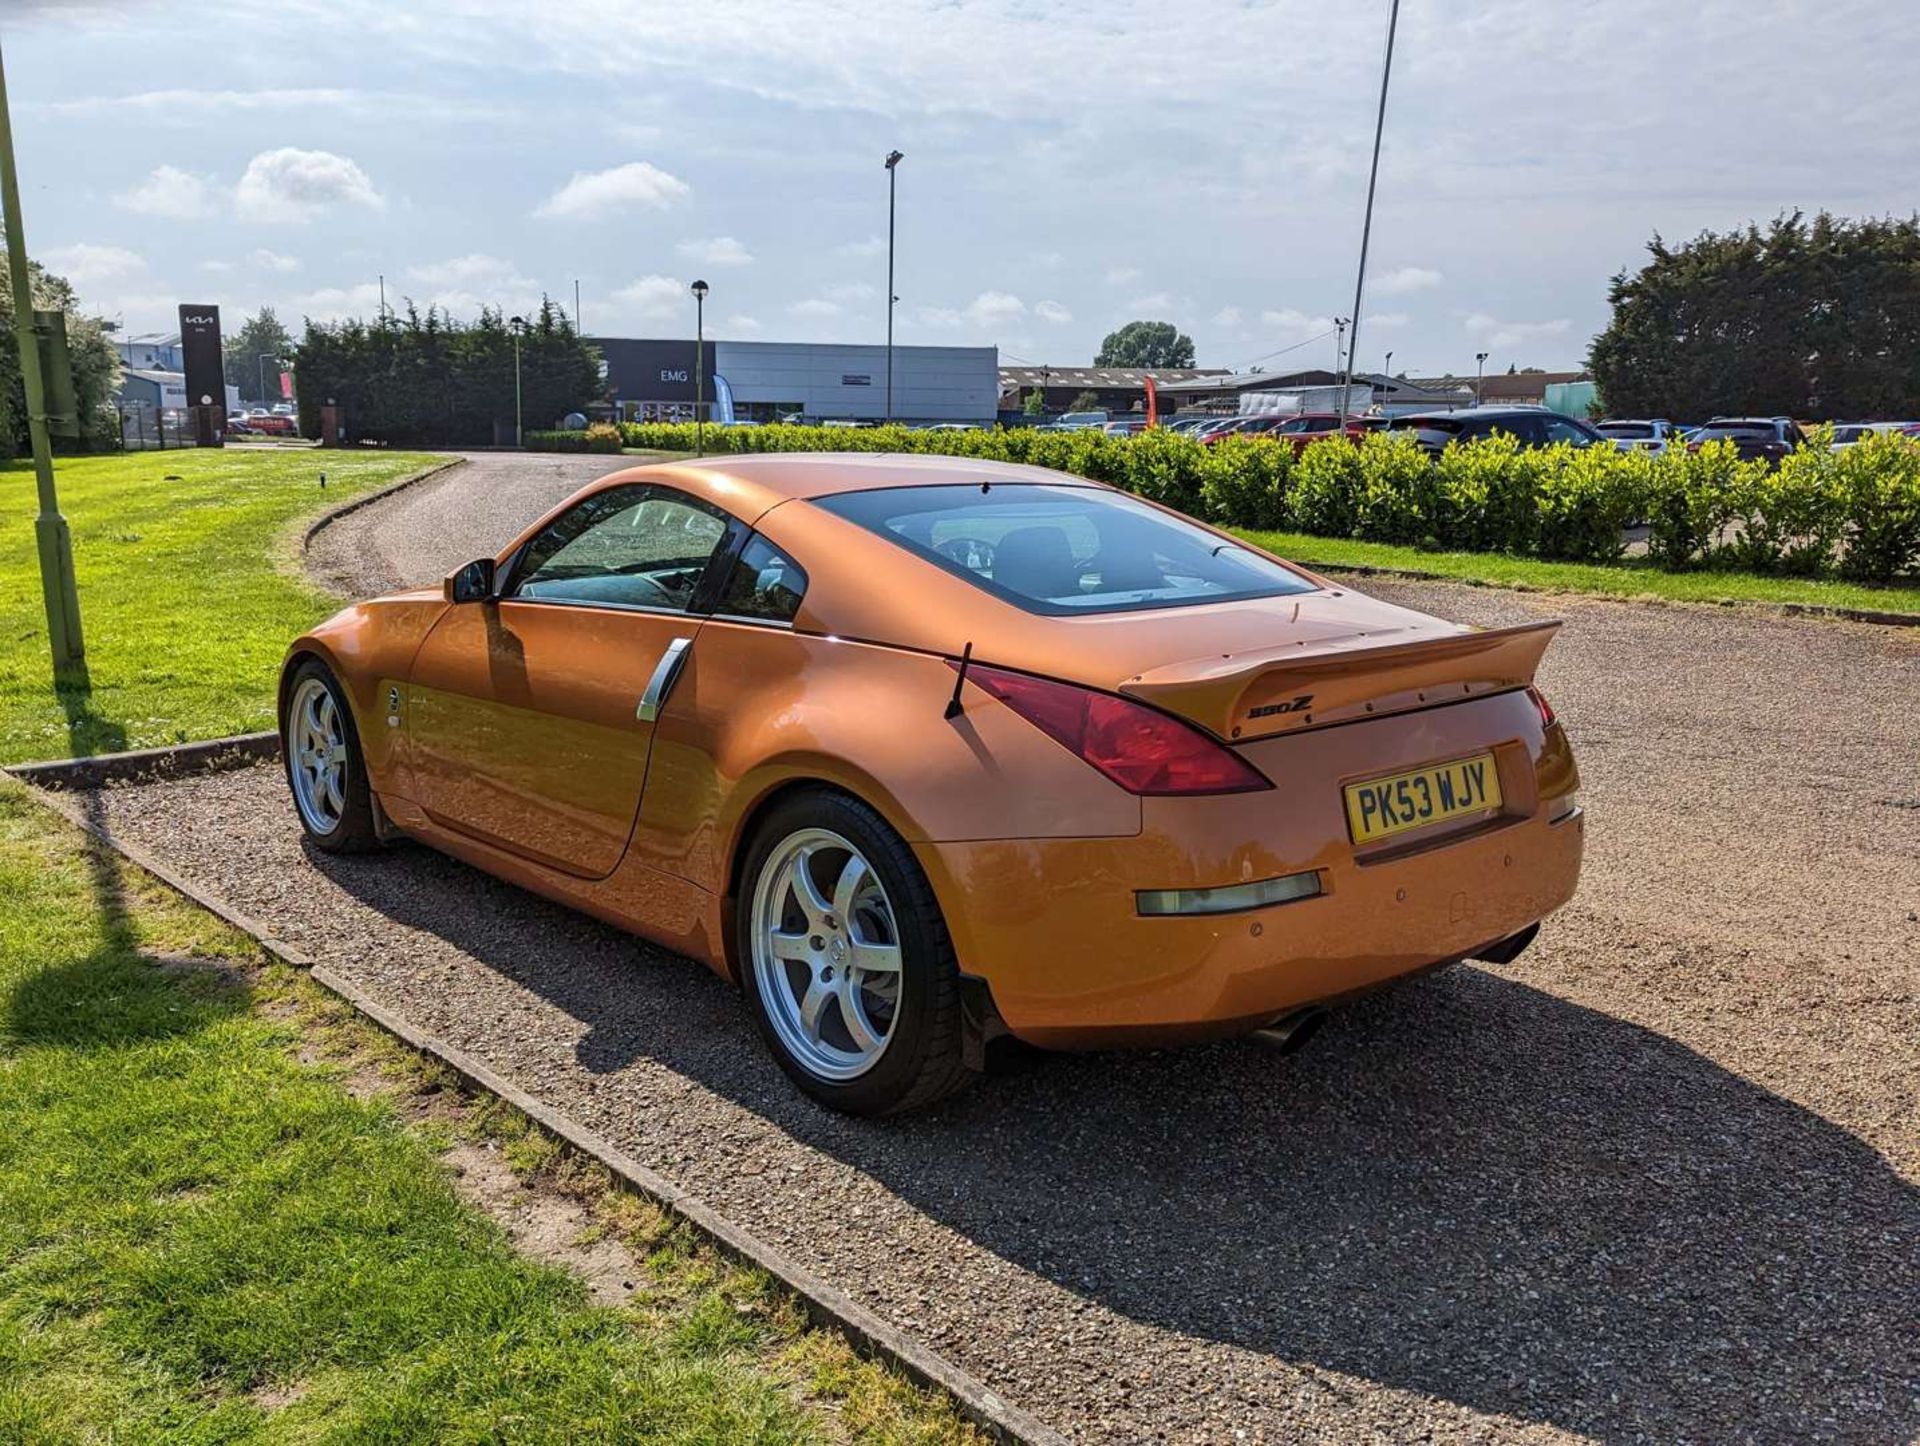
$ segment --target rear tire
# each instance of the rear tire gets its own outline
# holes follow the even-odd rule
[[[295,670],[286,688],[286,704],[280,723],[282,757],[297,813],[307,837],[322,851],[341,854],[371,851],[380,847],[371,795],[357,731],[345,692],[330,670],[316,658],[306,658]]]
[[[963,1061],[958,970],[952,944],[931,887],[909,848],[873,808],[847,795],[823,788],[796,793],[780,801],[762,822],[748,848],[736,909],[739,972],[750,1013],[781,1067],[806,1094],[832,1109],[856,1115],[882,1115],[923,1107],[962,1089],[972,1078]]]

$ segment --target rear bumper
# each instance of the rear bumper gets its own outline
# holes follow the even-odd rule
[[[948,920],[963,971],[983,977],[1010,1032],[1038,1046],[1076,1048],[1183,1042],[1244,1033],[1299,1005],[1332,999],[1471,954],[1545,917],[1573,897],[1583,857],[1585,818],[1566,801],[1579,782],[1559,727],[1543,734],[1530,702],[1517,693],[1414,716],[1292,738],[1247,750],[1277,784],[1274,793],[1194,800],[1146,800],[1144,831],[1132,838],[973,841],[915,846]],[[1489,736],[1505,738],[1494,746],[1506,802],[1502,812],[1455,831],[1358,851],[1348,841],[1339,804],[1341,782],[1486,746]],[[1219,886],[1305,871],[1319,875],[1319,895],[1235,914],[1142,917],[1136,910],[1137,889]]]

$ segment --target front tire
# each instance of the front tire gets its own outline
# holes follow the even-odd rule
[[[316,847],[330,853],[368,852],[379,847],[371,794],[355,723],[342,686],[327,667],[316,658],[307,658],[295,670],[287,688],[287,704],[281,720],[282,757],[297,813],[306,834]]]
[[[812,1098],[843,1113],[879,1115],[914,1109],[954,1093],[972,1078],[963,1061],[957,962],[937,901],[910,849],[872,808],[846,795],[820,788],[793,795],[774,806],[751,842],[736,907],[736,935],[743,989],[754,1020],[784,1071]]]

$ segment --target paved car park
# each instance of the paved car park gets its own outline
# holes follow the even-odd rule
[[[104,820],[407,1016],[581,1121],[1073,1437],[1093,1441],[1334,1438],[1912,1440],[1920,1426],[1920,721],[1920,638],[1899,629],[1376,581],[1365,590],[1477,624],[1566,617],[1541,679],[1578,747],[1591,823],[1582,894],[1513,965],[1457,967],[1344,1008],[1304,1053],[1284,1059],[1253,1045],[1046,1059],[922,1115],[872,1124],[823,1113],[794,1092],[753,1035],[737,997],[705,971],[420,848],[345,860],[305,850],[278,771],[266,767],[99,793]],[[356,592],[429,579],[493,545],[615,459],[490,457],[360,511],[320,534]]]

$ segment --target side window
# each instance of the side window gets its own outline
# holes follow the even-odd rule
[[[724,584],[716,611],[724,615],[780,621],[792,621],[808,585],[805,571],[756,533],[745,543]]]
[[[1576,424],[1566,419],[1557,416],[1545,419],[1545,440],[1549,443],[1570,442],[1577,446],[1589,445],[1593,440],[1589,433]]]
[[[614,488],[588,498],[549,525],[526,548],[511,594],[520,599],[686,610],[699,581],[726,532],[726,521],[715,511],[661,489],[642,485]]]

